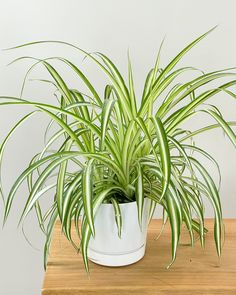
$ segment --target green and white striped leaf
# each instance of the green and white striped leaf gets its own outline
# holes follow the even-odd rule
[[[93,165],[94,159],[90,159],[87,164],[83,173],[82,182],[82,193],[83,203],[85,215],[91,231],[91,232],[94,237],[95,233],[94,223],[93,214],[92,202],[93,196],[93,172],[94,174]]]
[[[163,184],[162,196],[161,194],[160,200],[164,197],[168,189],[171,173],[171,162],[170,151],[169,149],[167,136],[163,125],[160,119],[161,118],[155,117],[157,118],[151,118],[152,121],[157,135],[159,147],[161,162],[162,166],[163,178],[162,184]]]
[[[112,109],[116,101],[112,99],[105,99],[103,106],[102,112],[101,129],[101,144],[100,142],[101,150],[105,149],[104,148],[104,140],[106,135],[108,122],[109,122]]]
[[[115,198],[111,198],[111,200],[114,210],[115,218],[118,231],[118,235],[120,239],[121,238],[122,228],[122,219],[120,207],[118,202]]]
[[[138,169],[138,174],[137,176],[135,192],[137,205],[138,215],[138,219],[141,230],[142,230],[142,219],[143,215],[144,197],[144,187],[143,180],[144,182],[143,172],[140,164],[138,164],[137,171]]]

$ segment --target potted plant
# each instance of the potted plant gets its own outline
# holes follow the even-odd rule
[[[31,160],[29,165],[16,181],[5,199],[4,223],[8,219],[17,190],[24,180],[28,182],[29,193],[20,219],[21,223],[32,209],[36,211],[40,227],[46,236],[45,249],[45,266],[54,224],[59,218],[62,230],[68,240],[82,253],[86,270],[89,270],[88,259],[100,264],[114,266],[130,264],[142,258],[145,251],[146,237],[148,224],[157,205],[163,207],[163,223],[169,221],[172,232],[172,259],[170,265],[174,262],[183,223],[188,229],[191,244],[195,243],[193,237],[198,235],[203,246],[207,230],[204,226],[204,197],[210,200],[215,214],[214,234],[217,253],[221,255],[223,226],[221,204],[217,185],[207,170],[198,159],[198,154],[215,164],[218,170],[218,165],[212,156],[191,142],[195,135],[220,126],[235,146],[236,137],[231,127],[236,122],[226,122],[216,106],[207,105],[206,101],[219,93],[235,98],[235,94],[229,89],[236,84],[235,74],[230,68],[207,73],[202,73],[191,67],[175,68],[177,64],[188,51],[208,34],[211,30],[195,40],[185,48],[163,69],[160,65],[160,47],[154,67],[148,73],[144,86],[142,97],[137,99],[135,92],[130,59],[128,57],[128,78],[126,82],[112,61],[102,53],[91,54],[73,45],[63,42],[55,42],[71,47],[95,63],[108,78],[109,82],[104,89],[104,94],[99,94],[83,72],[74,64],[65,58],[55,57],[40,60],[33,59],[34,63],[28,73],[40,63],[51,74],[52,81],[46,81],[52,84],[58,92],[58,105],[20,98],[1,96],[0,106],[14,105],[35,107],[36,111],[45,113],[51,120],[45,134],[54,123],[59,128],[47,141],[44,149]],[[86,94],[76,89],[69,88],[58,71],[52,65],[52,60],[57,60],[69,67],[86,86],[88,91]],[[212,117],[216,123],[191,132],[181,125],[201,112]],[[36,113],[31,112],[20,120],[9,133],[0,148],[0,161],[8,140],[21,124]],[[40,203],[44,194],[54,189],[54,201],[45,213],[41,208]],[[186,71],[195,71],[197,76],[182,84],[175,82],[179,76]],[[202,88],[223,77],[229,78],[229,81],[217,87]],[[71,228],[75,226],[79,239],[79,244],[71,234]],[[48,42],[33,42],[19,47]]]

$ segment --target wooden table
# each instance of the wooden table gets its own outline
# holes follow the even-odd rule
[[[226,234],[226,238],[221,259],[219,260],[216,254],[213,238],[213,220],[207,220],[206,224],[209,230],[207,237],[205,250],[201,249],[198,241],[193,248],[184,244],[187,240],[187,232],[184,233],[178,250],[176,262],[168,271],[166,268],[171,259],[170,230],[168,225],[160,238],[156,242],[155,238],[160,228],[160,221],[156,220],[152,221],[149,227],[147,247],[145,257],[137,263],[126,267],[114,268],[105,267],[90,263],[90,277],[85,273],[81,256],[77,254],[74,249],[64,237],[60,233],[60,224],[56,224],[54,232],[52,248],[47,270],[45,276],[44,284],[42,292],[43,295],[71,295],[96,294],[100,295],[111,294],[111,295],[118,294],[136,295],[143,294],[157,295],[161,294],[176,295],[198,295],[203,294],[232,295],[236,295],[236,219],[225,220]]]

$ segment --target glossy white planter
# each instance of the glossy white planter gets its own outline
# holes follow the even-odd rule
[[[150,200],[145,198],[144,204],[142,226],[142,231],[138,223],[137,206],[136,202],[120,204],[122,219],[122,227],[121,238],[118,237],[117,226],[115,221],[114,210],[112,204],[102,204],[97,213],[95,219],[95,238],[91,237],[88,248],[88,254],[89,260],[101,265],[110,266],[122,266],[131,264],[136,262],[144,256],[145,252],[148,221],[148,216],[150,204]]]

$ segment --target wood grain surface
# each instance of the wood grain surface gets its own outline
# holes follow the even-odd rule
[[[169,295],[198,295],[202,294],[231,295],[236,295],[236,219],[225,219],[226,236],[223,250],[223,254],[219,260],[216,254],[213,236],[213,220],[207,220],[206,225],[210,231],[207,235],[205,249],[201,248],[198,240],[193,248],[187,244],[188,240],[187,233],[184,229],[179,247],[176,261],[172,267],[167,270],[166,267],[171,259],[171,238],[170,227],[166,227],[161,237],[157,241],[155,238],[160,230],[161,224],[159,220],[153,220],[149,227],[146,254],[144,258],[135,264],[126,267],[112,268],[100,266],[90,262],[90,276],[86,274],[81,257],[61,234],[60,226],[59,222],[55,225],[52,247],[42,291],[42,295],[78,295],[91,294],[106,295],[122,294]]]

